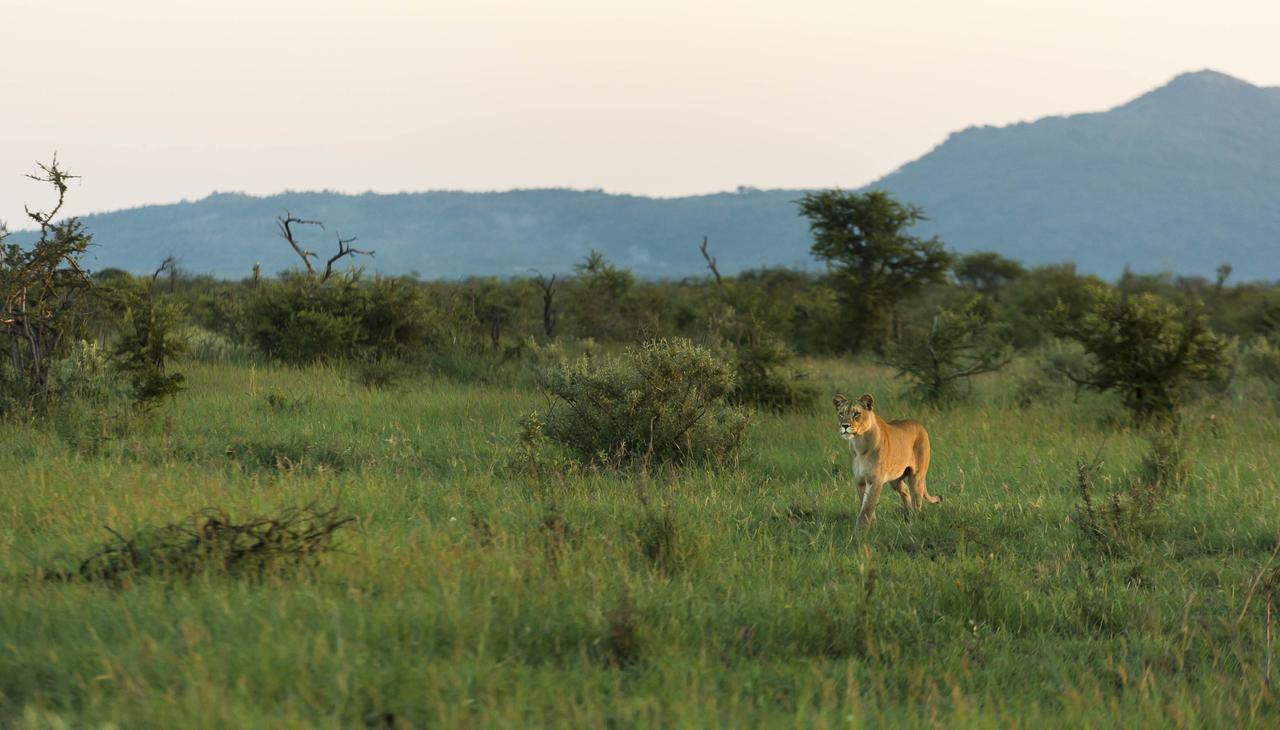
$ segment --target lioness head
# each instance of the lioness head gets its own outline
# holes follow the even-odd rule
[[[864,394],[855,401],[848,399],[841,394],[835,394],[833,401],[838,417],[841,437],[850,440],[866,432],[871,426],[874,420],[871,414],[874,401],[870,394]]]

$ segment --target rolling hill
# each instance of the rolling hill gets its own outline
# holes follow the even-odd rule
[[[1111,277],[1125,269],[1210,275],[1220,262],[1232,262],[1240,279],[1280,279],[1280,88],[1261,88],[1210,70],[1180,75],[1167,84],[1109,111],[1048,118],[1001,127],[973,127],[953,134],[936,149],[872,184],[923,207],[930,219],[918,232],[938,235],[958,251],[995,250],[1031,264],[1075,261],[1083,271]],[[350,195],[327,192],[289,192],[266,197],[221,192],[196,201],[143,207],[85,217],[97,243],[90,266],[149,271],[165,256],[173,253],[186,270],[228,277],[245,276],[256,261],[269,273],[297,265],[296,257],[275,234],[275,218],[287,208],[296,215],[326,221],[327,231],[307,230],[305,243],[321,252],[331,249],[335,232],[359,236],[361,246],[378,251],[369,268],[388,273],[416,272],[425,278],[520,274],[533,267],[548,272],[565,271],[594,247],[645,277],[678,277],[705,271],[696,244],[707,234],[725,273],[768,265],[816,266],[809,256],[807,226],[793,204],[805,191],[741,189],[735,192],[676,198],[653,198],[564,189]]]
[[[1057,117],[999,128],[972,128],[956,133],[930,153],[875,183],[924,207],[932,221],[923,227],[959,250],[991,249],[1028,262],[1073,260],[1092,273],[1114,275],[1130,264],[1134,270],[1208,274],[1221,262],[1232,262],[1239,277],[1270,280],[1280,275],[1280,88],[1261,88],[1212,71],[1185,74],[1128,103],[1106,112]]]

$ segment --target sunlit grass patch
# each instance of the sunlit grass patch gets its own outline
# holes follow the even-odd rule
[[[188,390],[137,427],[89,452],[39,424],[8,424],[0,485],[0,723],[228,727],[359,727],[368,721],[430,726],[727,725],[1131,727],[1273,725],[1279,708],[1267,680],[1267,629],[1264,596],[1280,522],[1276,420],[1243,402],[1219,401],[1217,433],[1205,428],[1186,447],[1191,479],[1160,502],[1157,523],[1122,553],[1092,549],[1077,527],[1076,459],[1101,454],[1096,487],[1103,495],[1141,474],[1149,443],[1143,434],[1108,420],[1114,404],[1093,395],[1021,407],[997,399],[1006,381],[980,378],[973,402],[948,410],[917,410],[900,398],[904,387],[882,368],[830,360],[806,364],[824,389],[874,393],[888,417],[918,417],[930,429],[935,451],[929,486],[946,500],[909,519],[887,497],[874,532],[858,539],[852,483],[827,394],[815,412],[754,416],[739,464],[538,474],[509,468],[522,414],[539,406],[536,392],[422,376],[387,390],[367,389],[330,368],[277,369],[205,364],[186,366]],[[216,571],[178,580],[159,572],[120,589],[97,581],[27,581],[43,565],[72,565],[111,538],[104,525],[126,537],[216,503],[238,521],[307,503],[338,504],[353,519],[335,550],[310,568],[252,577]]]

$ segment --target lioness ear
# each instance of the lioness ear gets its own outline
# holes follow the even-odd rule
[[[839,410],[841,409],[849,402],[847,398],[841,394],[837,393],[833,399],[833,403],[836,409]]]
[[[874,400],[871,394],[863,394],[858,400],[859,405],[866,410],[873,410],[873,406]]]

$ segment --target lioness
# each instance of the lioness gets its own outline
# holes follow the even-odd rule
[[[927,432],[920,422],[912,420],[885,421],[873,409],[873,396],[865,393],[854,402],[837,393],[832,399],[838,415],[841,437],[848,441],[853,473],[861,506],[858,520],[865,529],[875,522],[875,511],[885,482],[891,483],[902,499],[905,513],[922,509],[925,501],[936,504],[943,500],[939,497],[930,495],[925,484],[930,458],[930,444]]]

